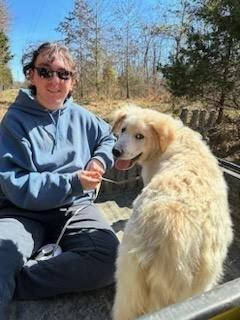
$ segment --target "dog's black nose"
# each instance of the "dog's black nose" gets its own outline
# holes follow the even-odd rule
[[[118,149],[114,148],[113,148],[112,152],[113,154],[116,158],[120,157],[121,153]]]

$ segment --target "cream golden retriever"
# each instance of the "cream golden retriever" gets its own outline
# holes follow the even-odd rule
[[[210,289],[219,282],[223,273],[223,263],[233,236],[232,227],[227,198],[227,187],[217,161],[203,140],[200,134],[183,125],[181,121],[159,112],[134,106],[130,106],[116,112],[113,123],[113,131],[119,136],[113,151],[116,158],[116,167],[121,170],[127,170],[137,163],[141,165],[144,188],[133,204],[133,212],[125,228],[122,242],[120,246],[117,260],[116,283],[116,294],[113,309],[113,320],[132,320],[143,314],[159,309]]]

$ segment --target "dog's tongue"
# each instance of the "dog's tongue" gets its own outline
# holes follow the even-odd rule
[[[117,159],[115,162],[115,167],[119,170],[128,170],[128,168],[129,168],[131,164],[131,160],[127,160]]]

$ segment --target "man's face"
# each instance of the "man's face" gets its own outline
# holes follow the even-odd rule
[[[61,107],[68,94],[72,89],[73,85],[73,81],[72,77],[68,75],[68,72],[71,71],[70,67],[66,59],[65,60],[61,53],[54,53],[50,60],[49,57],[48,50],[47,50],[40,53],[36,60],[35,65],[30,74],[30,78],[31,84],[36,87],[36,100],[42,105],[46,108],[50,110],[55,110]],[[51,74],[51,71],[56,71],[61,73],[58,74],[55,72]],[[45,77],[46,74],[50,74],[50,77]],[[63,77],[61,80],[62,75],[64,76],[66,73],[67,77]]]

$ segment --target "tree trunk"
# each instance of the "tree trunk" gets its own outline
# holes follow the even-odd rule
[[[224,114],[224,110],[225,94],[223,89],[222,91],[220,100],[218,104],[218,116],[216,122],[218,124],[220,124],[222,122]]]

